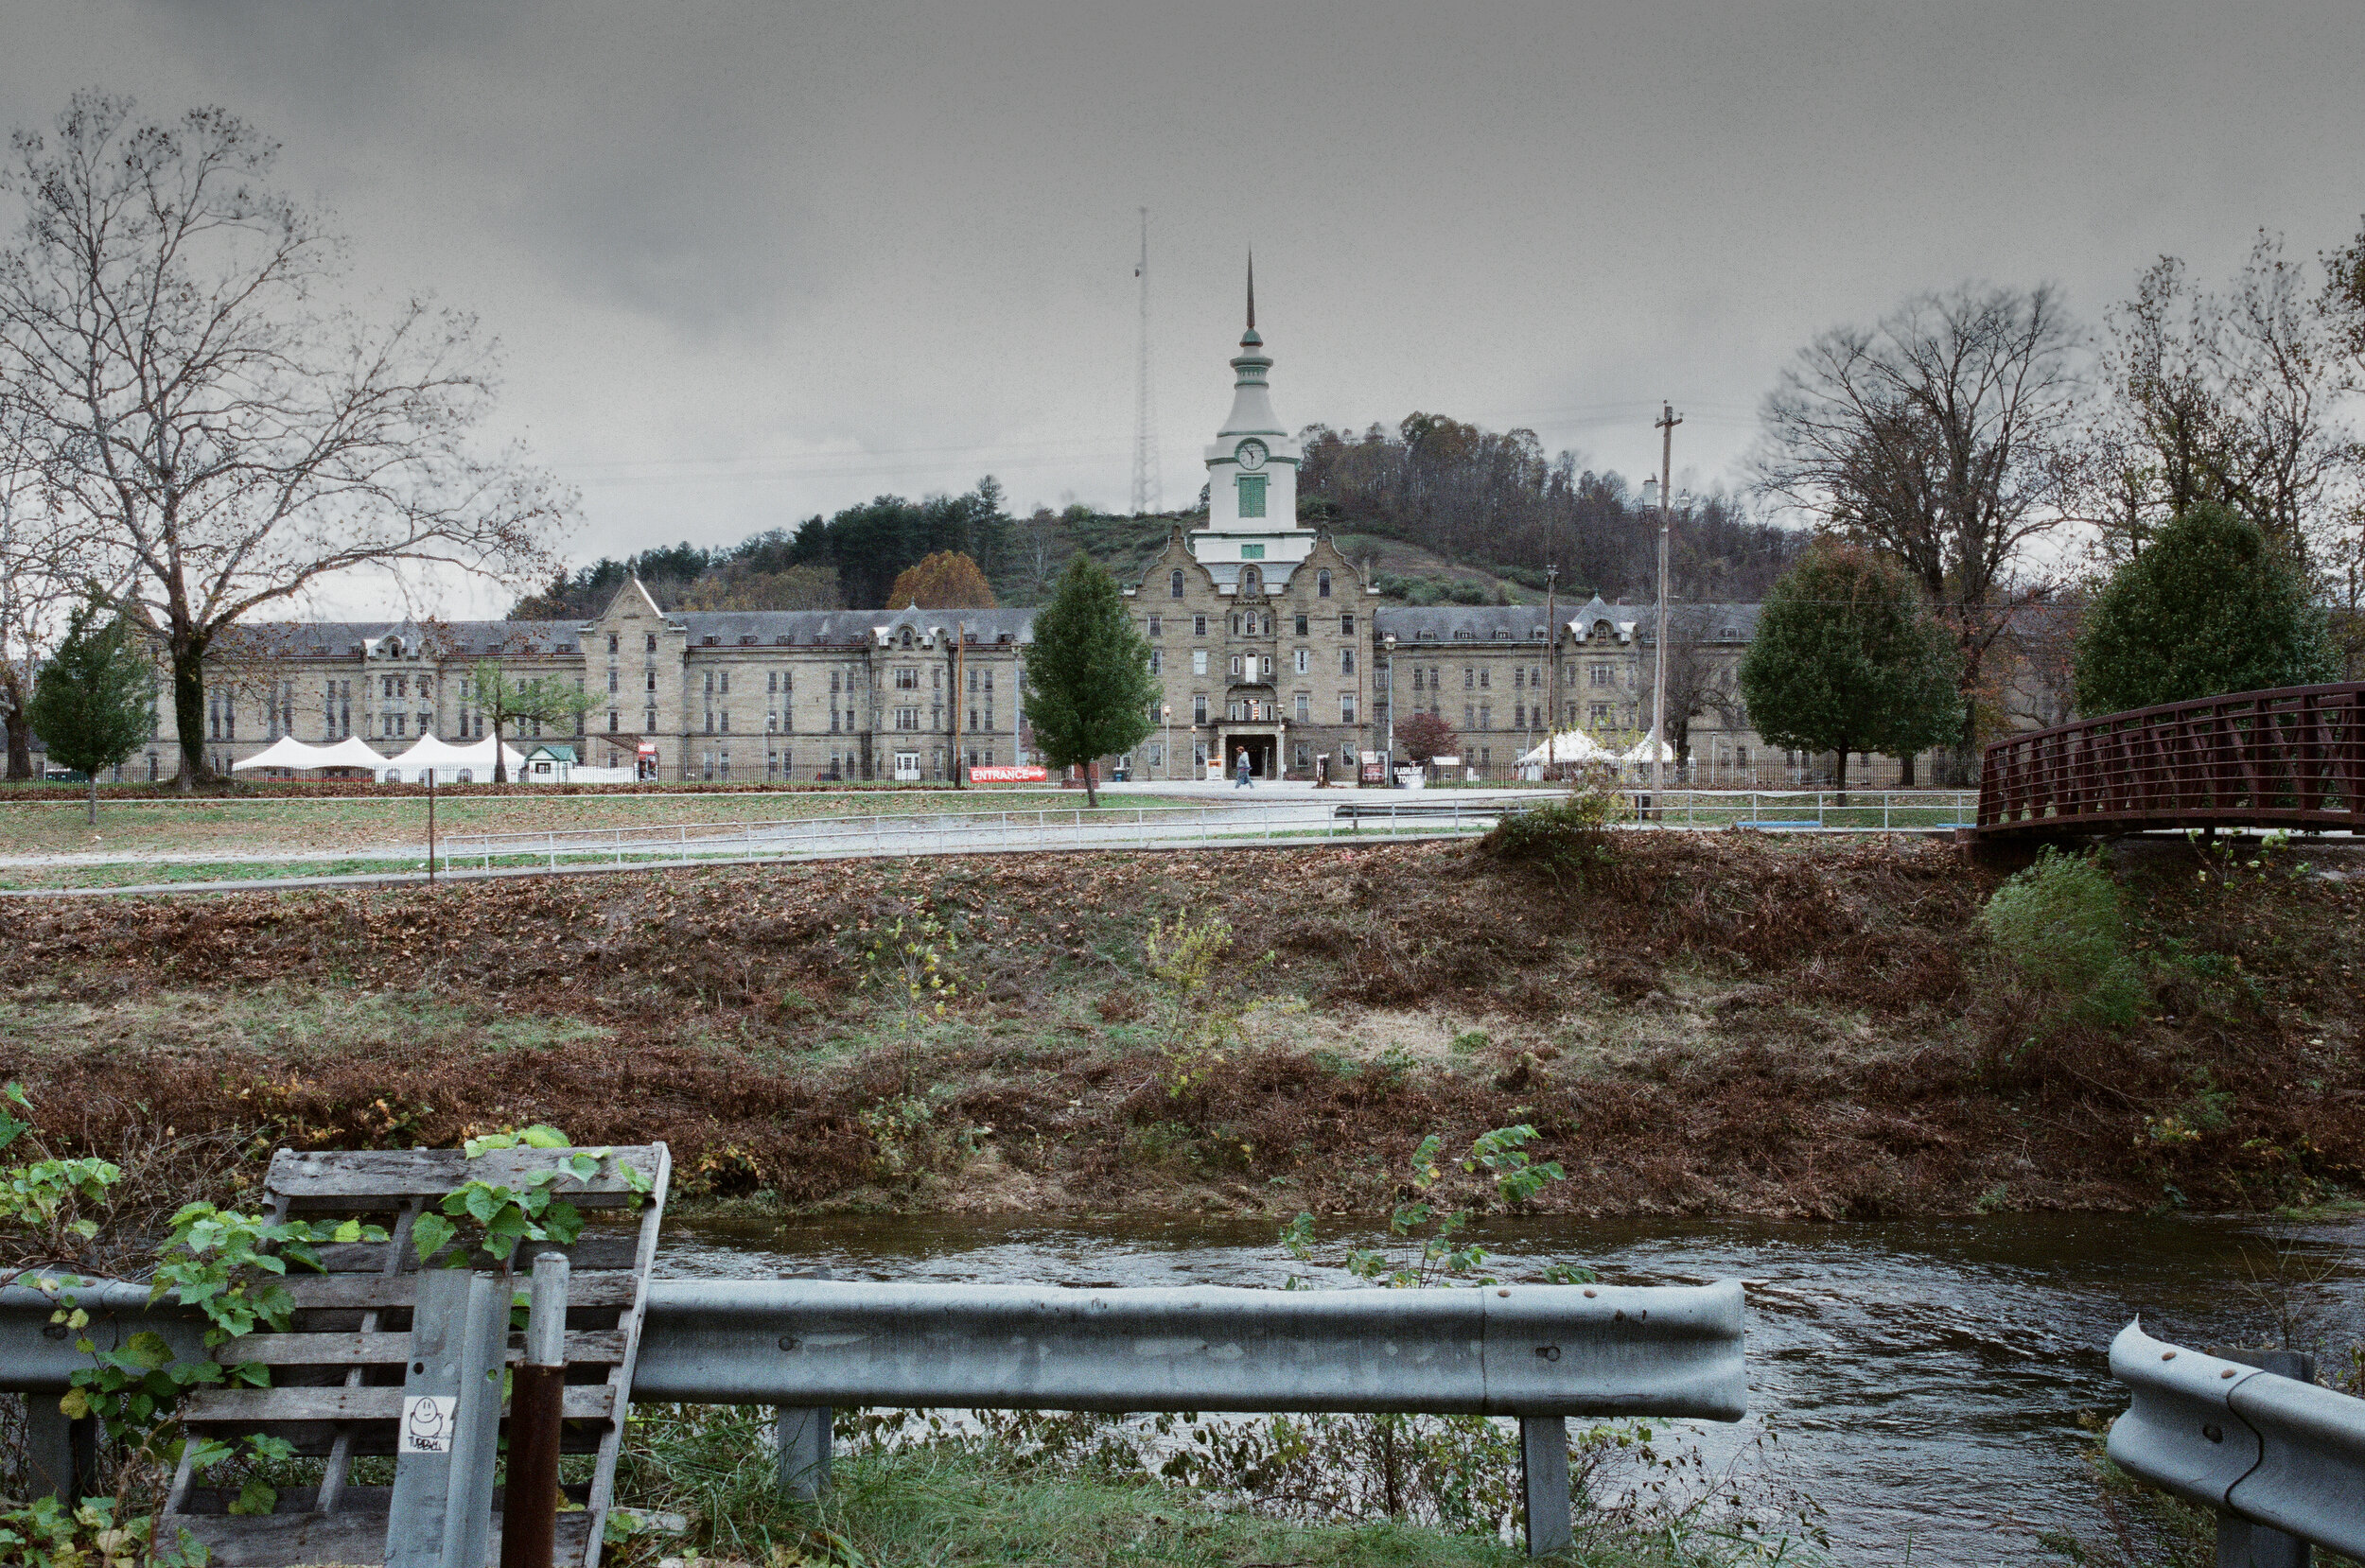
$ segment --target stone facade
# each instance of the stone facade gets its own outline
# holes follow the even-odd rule
[[[204,746],[219,771],[286,734],[311,742],[359,736],[391,757],[428,732],[456,743],[483,738],[483,716],[471,705],[470,668],[491,656],[514,678],[554,675],[600,697],[571,735],[511,737],[572,742],[585,767],[636,769],[661,780],[951,779],[958,764],[1005,765],[1030,759],[1020,691],[1033,610],[663,612],[635,581],[595,620],[267,624],[218,646]],[[1127,596],[1163,690],[1151,734],[1130,757],[1108,760],[1139,780],[1203,778],[1214,761],[1229,775],[1245,751],[1258,777],[1356,779],[1361,757],[1389,750],[1390,710],[1435,712],[1456,728],[1465,764],[1497,778],[1555,729],[1583,728],[1621,750],[1648,729],[1654,630],[1650,610],[1595,601],[1578,607],[1380,608],[1375,591],[1325,533],[1296,519],[1298,448],[1270,405],[1270,357],[1254,326],[1253,290],[1229,417],[1205,453],[1211,505],[1195,527],[1175,529]],[[1693,718],[1691,741],[1701,782],[1749,782],[1774,766],[1732,702]],[[1686,657],[1728,676],[1756,623],[1756,605],[1687,606],[1676,624]],[[151,747],[125,774],[168,778],[178,766],[167,706]]]

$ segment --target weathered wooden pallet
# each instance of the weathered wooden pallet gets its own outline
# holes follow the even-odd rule
[[[184,1461],[157,1528],[161,1540],[184,1527],[204,1543],[219,1568],[384,1563],[392,1488],[349,1483],[355,1458],[395,1455],[421,1263],[412,1243],[412,1222],[464,1182],[478,1178],[514,1186],[578,1151],[503,1149],[468,1160],[460,1151],[281,1151],[274,1156],[265,1186],[265,1211],[273,1219],[358,1219],[385,1226],[387,1241],[319,1246],[325,1273],[292,1271],[284,1281],[299,1304],[289,1331],[245,1335],[216,1351],[224,1363],[261,1363],[272,1372],[270,1387],[196,1389],[182,1406],[191,1436],[238,1440],[254,1432],[285,1437],[299,1455],[322,1458],[325,1471],[320,1486],[284,1490],[269,1516],[232,1516],[229,1495],[197,1483]],[[567,1490],[579,1507],[560,1515],[552,1568],[597,1568],[670,1172],[669,1148],[658,1143],[616,1149],[589,1181],[563,1180],[557,1192],[590,1218],[569,1255],[564,1452],[597,1455],[591,1481]],[[517,1289],[523,1291],[534,1256],[554,1248],[528,1243],[514,1260]],[[621,1163],[648,1177],[649,1191],[636,1212]],[[497,1560],[500,1519],[497,1493],[490,1552]],[[511,1336],[509,1358],[522,1355],[522,1336]]]

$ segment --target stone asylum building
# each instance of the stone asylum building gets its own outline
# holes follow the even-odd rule
[[[471,667],[496,657],[513,680],[552,675],[597,699],[570,732],[511,737],[570,745],[586,767],[636,767],[665,780],[950,779],[956,766],[1033,762],[1021,693],[1032,609],[665,613],[634,581],[592,621],[259,622],[219,646],[210,664],[203,750],[220,771],[285,735],[318,743],[358,736],[391,758],[427,733],[458,743],[485,736],[485,717],[471,701]],[[1164,692],[1149,738],[1122,764],[1135,779],[1195,778],[1247,753],[1258,777],[1355,779],[1360,756],[1387,748],[1392,696],[1399,713],[1434,712],[1457,729],[1465,763],[1497,776],[1555,728],[1584,727],[1620,745],[1635,742],[1649,723],[1654,612],[1626,604],[1428,608],[1384,608],[1356,565],[1295,514],[1300,446],[1275,415],[1252,295],[1230,414],[1204,453],[1210,500],[1204,521],[1177,529],[1126,593]],[[1731,695],[1731,674],[1755,623],[1755,604],[1682,606],[1675,641],[1691,685],[1713,695],[1690,724],[1702,783],[1775,767]],[[169,778],[178,766],[169,705],[162,706],[154,742],[123,770],[125,777]]]

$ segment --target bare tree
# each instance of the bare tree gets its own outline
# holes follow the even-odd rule
[[[2199,502],[2219,502],[2249,517],[2320,571],[2335,570],[2365,481],[2365,447],[2343,419],[2343,403],[2365,387],[2365,357],[2348,350],[2340,256],[2326,257],[2328,281],[2311,289],[2303,269],[2284,258],[2282,238],[2262,231],[2232,289],[2222,294],[2192,286],[2179,258],[2164,255],[2141,275],[2133,297],[2111,309],[2100,359],[2100,390],[2072,467],[2078,515],[2094,525],[2103,561],[2112,566],[2140,553],[2158,526]]]
[[[1721,651],[1715,639],[1719,612],[1701,606],[1673,606],[1670,608],[1666,671],[1667,722],[1661,732],[1664,742],[1673,747],[1677,764],[1689,762],[1691,747],[1689,726],[1693,720],[1712,713],[1728,728],[1741,728],[1743,709],[1737,684],[1738,647]],[[1656,720],[1646,717],[1646,725],[1656,727]]]
[[[306,593],[335,574],[376,567],[400,576],[443,566],[512,582],[549,572],[548,536],[571,501],[514,448],[480,457],[469,440],[493,405],[493,351],[469,317],[412,298],[375,324],[325,301],[345,271],[345,245],[314,215],[269,185],[278,148],[220,109],[196,109],[173,124],[134,122],[129,99],[78,92],[49,135],[18,131],[8,183],[27,207],[19,241],[0,254],[0,375],[36,413],[33,442],[46,511],[62,528],[89,530],[124,583],[125,605],[160,638],[168,663],[184,789],[208,771],[202,745],[206,653],[222,631],[261,607]]]
[[[0,728],[6,735],[6,779],[14,782],[33,777],[29,708],[42,656],[59,636],[77,594],[93,576],[81,541],[61,527],[43,506],[29,436],[34,427],[32,411],[0,386]]]
[[[2013,608],[2043,584],[2028,558],[2029,544],[2064,520],[2056,503],[2079,387],[2072,362],[2076,333],[2055,291],[1965,285],[1947,293],[1918,296],[1872,328],[1843,327],[1825,333],[1802,350],[1766,402],[1757,479],[1767,497],[1901,561],[1918,580],[1958,641],[1966,697],[1977,688],[1986,653],[2009,625]],[[1959,752],[1950,771],[1965,774],[1975,737],[1975,705],[1967,702]]]

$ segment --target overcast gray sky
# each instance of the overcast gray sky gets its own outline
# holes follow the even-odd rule
[[[79,84],[133,94],[152,115],[218,101],[285,142],[285,183],[335,209],[371,287],[427,290],[479,311],[508,349],[501,434],[519,433],[584,497],[577,559],[682,539],[719,544],[888,491],[918,495],[999,475],[1015,504],[1128,501],[1132,430],[1137,206],[1151,208],[1154,379],[1166,502],[1196,497],[1200,445],[1226,409],[1244,250],[1257,251],[1259,309],[1284,419],[1357,426],[1422,409],[1538,435],[1633,476],[1656,467],[1658,402],[1678,407],[1677,464],[1696,485],[1732,475],[1780,362],[1815,331],[1967,278],[2058,283],[2090,322],[2161,252],[2182,253],[2206,282],[2230,274],[2262,224],[2306,255],[2356,234],[2365,206],[2365,3],[1845,3],[1813,0],[1637,5],[929,5],[253,4],[231,0],[0,0],[0,120],[44,125]]]

